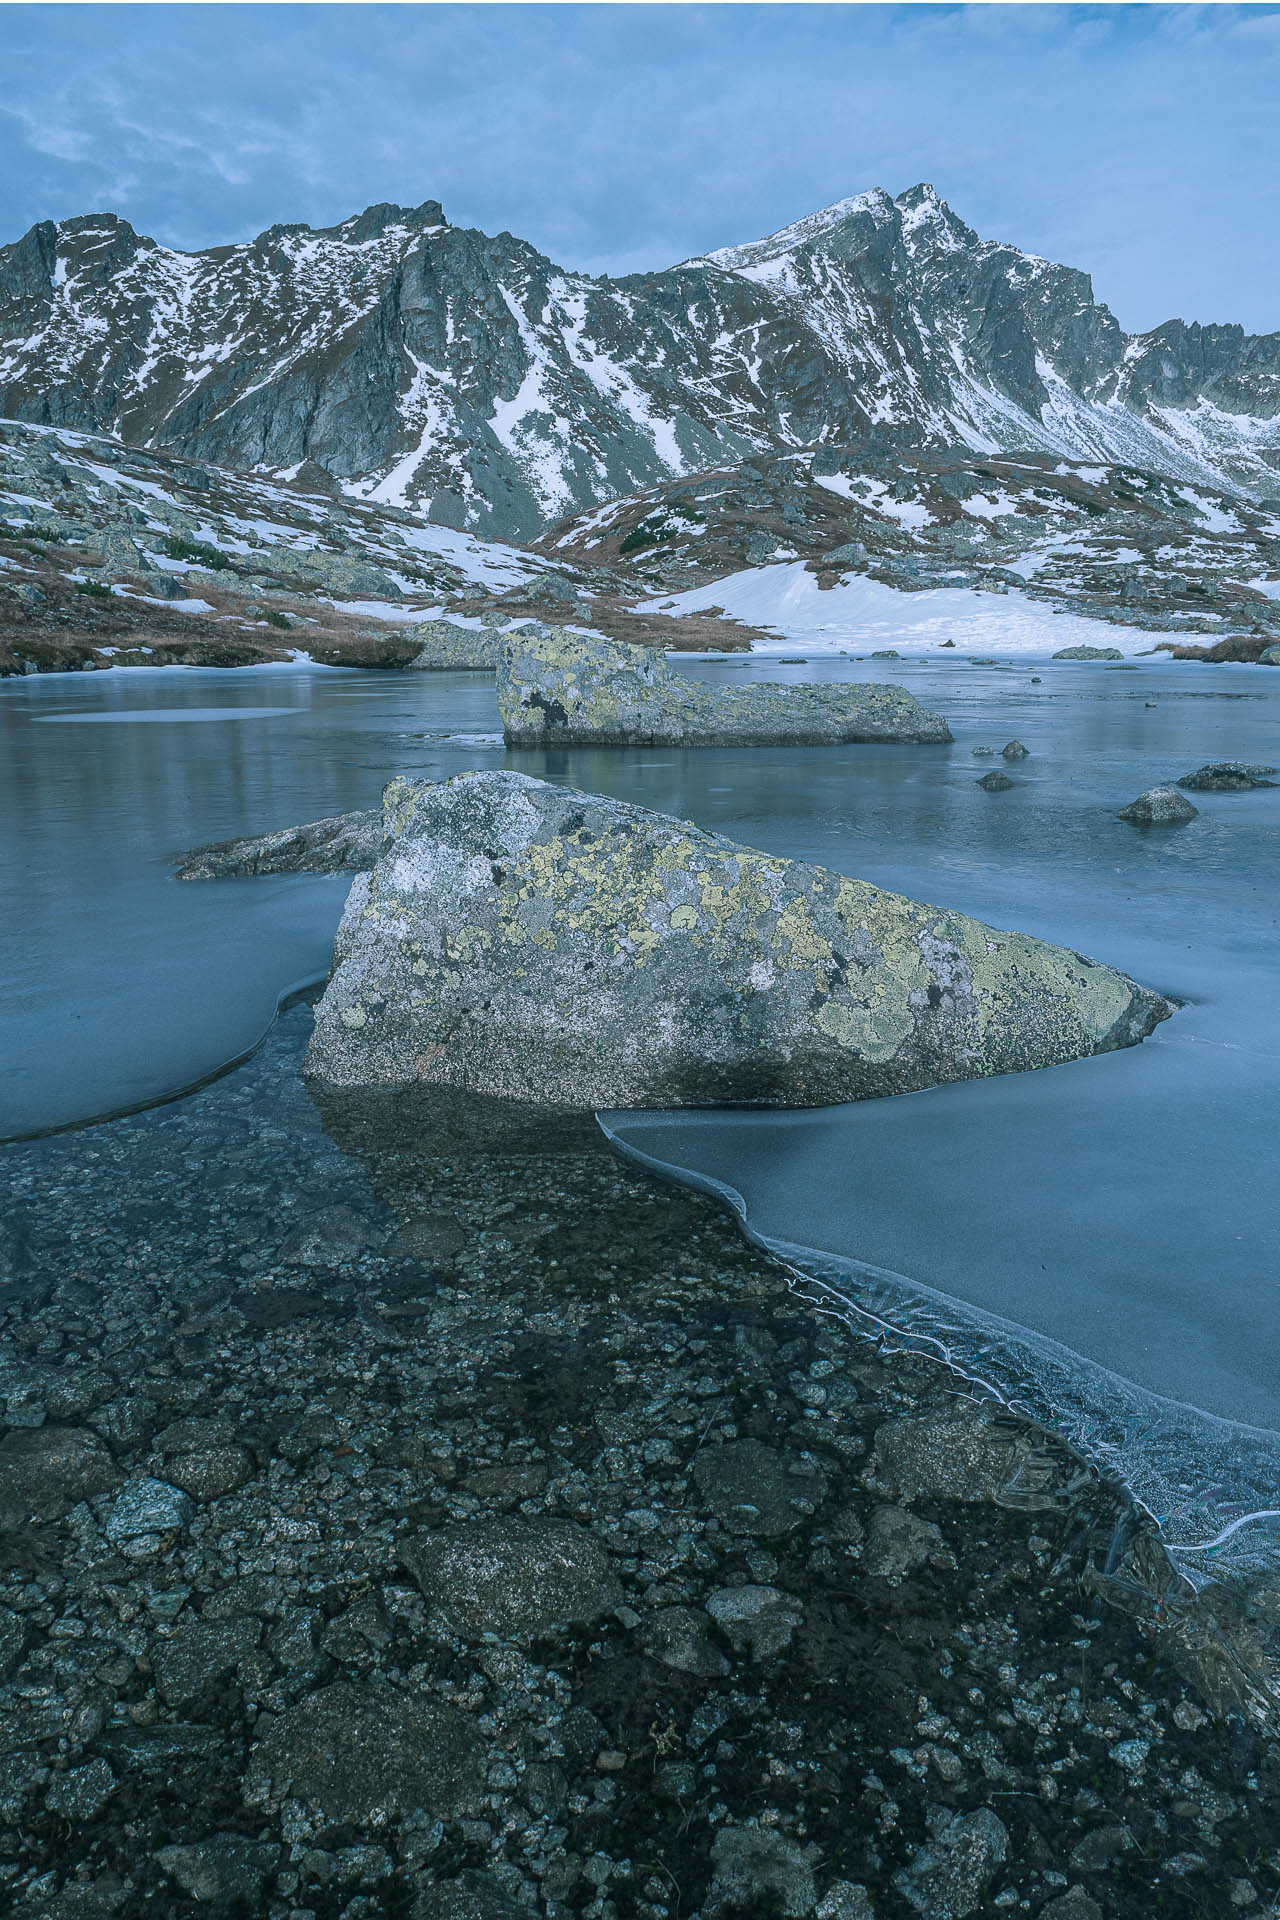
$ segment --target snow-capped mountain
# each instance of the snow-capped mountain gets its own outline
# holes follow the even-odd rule
[[[0,414],[111,435],[229,467],[306,480],[325,469],[350,494],[419,510],[446,524],[523,538],[574,511],[755,454],[826,445],[1048,453],[1068,459],[1119,462],[1263,499],[1280,494],[1280,336],[1175,322],[1127,337],[1082,273],[977,237],[927,185],[893,197],[878,190],[839,203],[759,241],[619,281],[563,271],[522,240],[449,226],[436,201],[412,210],[380,205],[330,230],[278,225],[250,243],[189,254],[159,246],[110,214],[39,225],[0,253]]]

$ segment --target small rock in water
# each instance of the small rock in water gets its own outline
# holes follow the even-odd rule
[[[1100,648],[1082,645],[1062,649],[1052,656],[1054,660],[1091,661],[1121,660],[1124,656],[1119,648]]]
[[[363,1252],[381,1243],[384,1235],[363,1215],[345,1205],[321,1210],[298,1224],[287,1237],[280,1250],[279,1259],[285,1264],[325,1267],[343,1266]]]
[[[746,1824],[722,1829],[711,1848],[715,1874],[704,1910],[710,1920],[734,1920],[752,1910],[776,1914],[788,1920],[813,1913],[815,1894],[813,1870],[821,1855],[818,1846],[803,1846],[769,1827]]]
[[[939,644],[942,649],[954,649],[956,645],[955,641],[950,639]]]
[[[1173,787],[1159,786],[1146,791],[1116,816],[1121,819],[1143,824],[1157,824],[1162,825],[1183,824],[1198,816],[1198,809]]]
[[[870,657],[874,659],[899,659],[902,657],[899,651],[895,649],[884,649],[882,650],[876,650],[871,653]]]
[[[906,1509],[894,1506],[877,1508],[868,1521],[862,1567],[867,1574],[889,1578],[897,1578],[919,1567],[934,1553],[941,1551],[944,1544],[941,1532],[935,1523],[923,1520]]]
[[[1210,791],[1239,791],[1272,786],[1276,783],[1267,777],[1278,771],[1274,766],[1229,761],[1220,763],[1209,763],[1179,780],[1176,784],[1182,789]]]
[[[1263,650],[1259,657],[1259,664],[1271,666],[1280,666],[1280,645],[1272,645]]]
[[[970,664],[974,665],[991,666],[997,664],[996,659],[990,656],[970,656]]]
[[[1029,749],[1022,743],[1015,739],[1008,742],[1002,750],[1002,755],[1006,761],[1017,761],[1029,757]]]
[[[964,1920],[986,1904],[987,1890],[997,1868],[1008,1858],[1009,1834],[1003,1822],[986,1807],[952,1819],[916,1855],[909,1868],[894,1876],[894,1883],[907,1901],[929,1920]]]
[[[972,747],[971,752],[974,757],[991,757],[995,754],[995,749],[989,746],[983,745]]]
[[[1036,676],[1032,675],[1030,680],[1030,684],[1037,685],[1042,684],[1042,680],[1041,676]]]
[[[1015,784],[1007,775],[997,770],[993,770],[980,778],[976,783],[987,792],[999,792],[1013,788]]]
[[[443,1528],[402,1545],[401,1556],[428,1603],[449,1620],[454,1630],[479,1639],[489,1635],[519,1640],[544,1634],[558,1627],[592,1624],[621,1604],[622,1592],[605,1550],[593,1533],[571,1522],[540,1518],[529,1520],[482,1519]]]
[[[808,664],[807,657],[795,656],[780,657],[779,664],[791,664],[795,665]]]
[[[192,1845],[171,1845],[160,1848],[155,1857],[158,1864],[191,1896],[202,1903],[216,1903],[220,1910],[233,1905],[238,1909],[257,1905],[268,1877],[279,1860],[280,1848],[274,1843],[255,1842],[237,1833],[220,1833]]]
[[[745,1585],[741,1587],[715,1590],[707,1599],[707,1610],[735,1649],[755,1660],[768,1659],[787,1650],[797,1626],[803,1625],[803,1613],[791,1595],[769,1586]]]
[[[704,1499],[730,1533],[760,1536],[779,1535],[791,1530],[819,1507],[827,1491],[827,1478],[815,1461],[768,1446],[757,1439],[748,1438],[702,1450],[694,1464],[694,1478]]]

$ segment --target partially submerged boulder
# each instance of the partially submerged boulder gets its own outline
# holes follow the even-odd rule
[[[1175,788],[1167,786],[1158,786],[1146,791],[1116,815],[1120,819],[1146,825],[1162,825],[1185,824],[1198,815],[1198,809]]]
[[[408,663],[411,670],[440,671],[492,671],[496,670],[501,634],[492,626],[484,625],[477,630],[440,620],[415,625],[407,630],[407,637],[422,642],[421,651]]]
[[[950,741],[946,720],[923,707],[902,687],[867,683],[712,687],[675,672],[658,651],[556,629],[505,635],[498,664],[498,703],[507,741],[511,745],[748,745],[877,742],[916,744]]]
[[[1177,781],[1178,788],[1196,791],[1240,791],[1269,787],[1275,784],[1269,777],[1277,772],[1277,767],[1236,761],[1209,763]]]
[[[334,816],[262,835],[233,839],[196,848],[184,856],[175,876],[184,881],[283,873],[329,874],[345,871],[368,871],[376,859],[384,833],[380,808]]]
[[[1085,645],[1078,645],[1059,650],[1051,656],[1055,660],[1078,661],[1103,661],[1122,660],[1124,656],[1120,649],[1112,647],[1096,647]]]
[[[385,793],[386,844],[371,874],[353,882],[308,1055],[308,1079],[321,1102],[383,1101],[415,1139],[533,1150],[594,1140],[595,1109],[726,1105],[811,1106],[920,1089],[940,1082],[1044,1066],[1138,1042],[1174,1010],[1169,1001],[1083,956],[799,862],[755,851],[662,814],[507,772],[479,772],[436,784],[394,780]]]

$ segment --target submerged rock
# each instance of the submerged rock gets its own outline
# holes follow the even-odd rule
[[[369,870],[376,858],[382,837],[382,817],[379,809],[342,814],[258,836],[240,838],[195,848],[185,855],[175,877],[186,881],[293,872],[328,873]]]
[[[621,1604],[622,1591],[603,1546],[590,1531],[572,1522],[540,1518],[533,1520],[496,1518],[446,1527],[402,1546],[401,1556],[429,1604],[466,1636],[528,1639],[567,1625],[591,1625]]]
[[[271,1723],[251,1758],[246,1783],[246,1799],[251,1806],[286,1796],[317,1803],[326,1822],[350,1823],[422,1810],[436,1819],[477,1809],[484,1788],[481,1740],[469,1716],[446,1702],[402,1692],[385,1685],[355,1685],[340,1681],[309,1694]]]
[[[1277,771],[1276,767],[1235,761],[1209,763],[1177,781],[1178,788],[1200,791],[1240,791],[1273,786],[1274,782],[1268,777]]]
[[[1000,792],[1012,789],[1017,784],[1004,773],[998,770],[992,770],[978,779],[976,783],[987,792]]]
[[[1002,750],[1002,757],[1007,761],[1019,761],[1029,756],[1030,750],[1022,743],[1016,739],[1008,742]]]
[[[410,670],[459,670],[492,671],[496,670],[501,634],[491,625],[484,625],[478,630],[465,628],[446,621],[432,621],[408,628],[406,638],[422,641],[422,650],[409,663]]]
[[[395,780],[385,792],[386,845],[372,873],[353,882],[308,1055],[308,1077],[321,1102],[384,1103],[416,1138],[534,1150],[598,1138],[590,1117],[597,1109],[732,1104],[810,1106],[917,1089],[942,1082],[1047,1065],[1136,1043],[1173,1011],[1171,1002],[1075,952],[908,899],[824,869],[755,851],[659,813],[507,772],[482,772],[435,784]]]
[[[1078,645],[1059,650],[1051,657],[1055,660],[1084,661],[1117,660],[1124,659],[1121,649],[1107,647],[1101,648],[1084,645]]]
[[[872,684],[711,687],[674,672],[658,651],[551,629],[506,635],[498,664],[498,704],[508,744],[689,745],[833,744],[867,742],[918,744],[950,741],[952,736],[944,718],[924,708],[902,687]]]
[[[1176,789],[1168,786],[1158,786],[1146,791],[1118,813],[1117,818],[1143,824],[1171,825],[1185,823],[1198,816],[1198,809]]]
[[[1280,666],[1280,645],[1272,645],[1263,650],[1258,659],[1258,663],[1270,666]]]

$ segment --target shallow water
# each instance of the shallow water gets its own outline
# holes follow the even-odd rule
[[[1276,1505],[1280,1332],[1275,1285],[1280,1216],[1271,1164],[1280,1121],[1280,1022],[1275,991],[1280,791],[1195,796],[1201,817],[1184,830],[1141,830],[1113,817],[1138,792],[1212,759],[1280,760],[1280,675],[1265,669],[1145,663],[1135,671],[1020,662],[987,668],[946,662],[682,662],[680,669],[710,680],[894,677],[949,716],[953,747],[503,754],[490,681],[479,676],[157,670],[26,679],[0,688],[0,1127],[9,1136],[119,1109],[189,1085],[256,1043],[282,991],[323,973],[347,881],[298,877],[184,885],[171,879],[173,854],[192,844],[370,805],[393,771],[431,777],[502,764],[651,805],[740,839],[1078,947],[1187,1002],[1142,1048],[1057,1069],[814,1113],[607,1116],[619,1143],[682,1175],[737,1195],[751,1230],[879,1317],[943,1348],[1114,1460],[1153,1507],[1189,1537],[1207,1538],[1244,1508]],[[1014,735],[1032,749],[1008,794],[983,793],[973,745],[1001,746]]]

